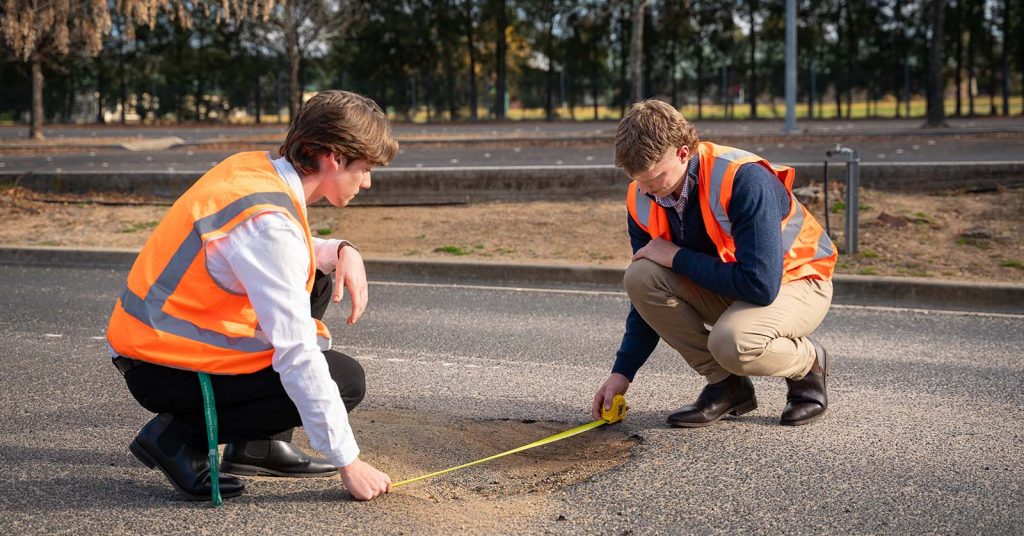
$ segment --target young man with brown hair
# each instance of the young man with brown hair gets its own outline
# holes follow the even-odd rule
[[[608,407],[614,395],[624,393],[661,338],[671,346],[708,382],[695,402],[668,416],[669,424],[683,428],[711,425],[728,414],[741,415],[758,407],[750,376],[779,376],[788,384],[787,403],[780,422],[785,425],[803,425],[819,419],[827,408],[826,382],[829,356],[821,344],[807,336],[823,321],[832,299],[832,276],[838,252],[827,235],[792,193],[793,169],[771,164],[747,151],[700,141],[694,128],[673,106],[650,99],[633,106],[619,124],[615,141],[615,161],[633,180],[627,192],[628,228],[634,254],[623,281],[632,305],[611,375],[598,389],[593,401],[593,415],[599,419],[601,405]]]
[[[330,349],[332,336],[321,320],[331,300],[338,303],[347,287],[353,305],[347,323],[356,324],[367,304],[367,283],[363,261],[357,249],[344,240],[323,240],[312,237],[307,218],[307,205],[322,199],[342,208],[370,184],[370,169],[390,163],[398,149],[384,112],[371,99],[345,91],[324,91],[307,101],[293,122],[277,159],[264,152],[245,152],[228,157],[205,174],[175,202],[140,252],[113,312],[107,334],[114,362],[139,404],[158,415],[142,428],[128,449],[146,466],[159,468],[182,494],[197,501],[210,498],[211,484],[205,444],[203,403],[197,371],[211,375],[219,419],[219,441],[226,444],[223,469],[226,473],[295,477],[328,476],[339,471],[345,486],[355,499],[368,500],[390,489],[390,477],[362,461],[347,415],[365,396],[364,370],[355,359]],[[313,459],[290,443],[292,429],[302,424],[313,448],[327,455],[327,460]],[[234,476],[220,476],[221,495],[226,498],[242,494],[245,484]]]

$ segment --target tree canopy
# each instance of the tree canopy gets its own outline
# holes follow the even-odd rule
[[[614,118],[638,98],[660,97],[698,117],[782,117],[785,0],[366,0],[83,0],[3,0],[2,7],[4,78],[23,82],[0,87],[0,118],[18,119],[30,110],[34,132],[41,132],[42,121],[123,120],[154,121],[226,121],[243,113],[248,120],[287,120],[308,92],[325,88],[355,89],[377,100],[396,118],[421,121],[520,118]],[[802,0],[798,2],[798,85],[803,117],[925,116],[924,97],[929,94],[940,110],[947,99],[956,103],[948,115],[1019,112],[1024,66],[1024,3],[1007,0]]]

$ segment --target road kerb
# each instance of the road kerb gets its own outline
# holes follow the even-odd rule
[[[602,290],[621,290],[623,268],[582,265],[554,265],[515,263],[494,263],[412,259],[366,258],[367,271],[371,280],[437,282],[456,284],[539,287],[544,288],[588,288]],[[990,283],[935,280],[920,278],[844,275],[835,276],[835,303],[844,304],[1017,314],[1024,314],[1024,285],[1009,283]],[[128,270],[137,255],[138,250],[23,246],[0,246],[0,264],[54,267],[99,267]]]

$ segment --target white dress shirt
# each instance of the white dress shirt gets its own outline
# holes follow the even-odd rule
[[[274,348],[272,366],[279,374],[286,393],[296,406],[311,445],[338,467],[350,465],[358,457],[359,451],[337,386],[332,379],[322,352],[327,349],[319,346],[315,323],[311,316],[310,297],[305,288],[309,272],[308,251],[303,232],[288,216],[272,211],[259,214],[245,221],[223,236],[206,243],[207,270],[219,284],[230,291],[246,294],[255,311],[262,334]],[[338,258],[337,249],[340,241],[313,238],[317,268],[328,274],[334,271]],[[287,160],[281,158],[273,161],[278,174],[291,187],[305,212],[305,196],[299,175]]]

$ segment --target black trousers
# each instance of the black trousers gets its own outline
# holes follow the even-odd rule
[[[219,442],[224,443],[273,437],[290,441],[291,429],[302,425],[297,409],[283,388],[279,375],[271,366],[253,373],[238,375],[210,375],[213,387],[218,416]],[[190,446],[202,448],[206,445],[202,395],[197,373],[193,372],[136,361],[137,365],[125,372],[124,376],[130,392],[145,409],[155,413],[169,413],[185,428],[182,432]],[[328,350],[324,354],[332,378],[348,411],[352,411],[365,395],[365,375],[362,366],[354,359],[339,352]],[[322,319],[332,296],[333,285],[331,277],[317,271],[311,298],[312,317]]]

